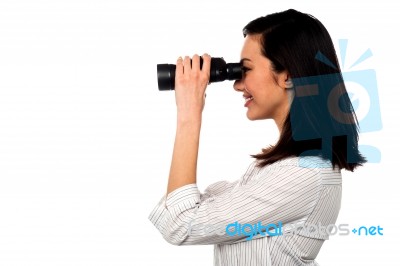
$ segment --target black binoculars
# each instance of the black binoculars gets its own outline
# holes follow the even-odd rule
[[[209,83],[216,82],[220,82],[226,80],[238,80],[242,78],[242,63],[226,63],[223,58],[211,58],[210,73],[210,78]],[[175,80],[175,75],[176,65],[172,64],[158,64],[157,69],[158,87],[160,91],[170,90],[174,90]],[[200,69],[202,66],[203,61],[200,56]]]

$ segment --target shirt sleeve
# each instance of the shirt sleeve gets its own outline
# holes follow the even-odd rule
[[[265,171],[261,171],[258,175],[247,182],[242,179],[231,183],[223,181],[212,184],[201,194],[196,184],[189,184],[175,190],[162,198],[150,214],[149,219],[160,232],[166,241],[175,245],[226,244],[230,244],[249,240],[249,235],[239,229],[235,235],[233,230],[228,234],[227,227],[234,229],[235,224],[264,225],[281,223],[283,225],[306,218],[313,210],[319,197],[321,186],[321,182],[318,169],[300,167],[295,165],[279,165],[271,167],[266,167]],[[264,236],[259,233],[255,238]]]

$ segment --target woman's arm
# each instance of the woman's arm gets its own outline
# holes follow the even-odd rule
[[[245,234],[227,234],[226,230],[227,226],[234,223],[254,225],[260,223],[264,225],[281,223],[283,227],[293,223],[304,223],[316,207],[318,202],[322,198],[319,208],[330,210],[323,218],[318,214],[312,223],[317,224],[321,221],[326,227],[325,220],[334,216],[340,206],[338,201],[340,193],[340,185],[335,185],[333,192],[324,192],[319,168],[315,169],[300,166],[295,162],[290,163],[278,162],[273,165],[268,166],[255,172],[251,180],[233,187],[229,187],[225,193],[220,193],[203,198],[196,184],[188,184],[173,191],[166,197],[164,196],[153,210],[149,216],[150,220],[160,232],[167,242],[176,245],[232,244],[249,240],[249,236]],[[326,236],[315,235],[310,237],[326,239]],[[254,234],[251,239],[261,237],[261,234]],[[340,173],[328,173],[337,178]]]
[[[200,70],[200,56],[194,55],[192,60],[187,55],[183,60],[181,57],[177,60],[175,82],[175,94],[177,109],[177,126],[176,135],[170,171],[167,191],[167,195],[176,189],[185,185],[196,183],[196,175],[200,133],[202,113],[205,102],[205,91],[209,80],[211,59],[210,55],[203,54],[203,66]]]
[[[188,184],[196,183],[197,158],[198,158],[199,141],[201,124],[201,119],[197,119],[192,121],[183,121],[181,122],[178,120],[173,154],[170,171],[167,191],[167,195],[171,192],[178,188]]]

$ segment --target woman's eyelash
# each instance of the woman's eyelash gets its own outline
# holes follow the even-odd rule
[[[242,66],[242,71],[244,72],[248,72],[246,71],[251,70],[249,68]]]

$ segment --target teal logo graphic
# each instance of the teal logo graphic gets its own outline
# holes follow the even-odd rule
[[[346,118],[353,115],[355,112],[359,125],[359,134],[378,131],[382,129],[382,124],[376,75],[375,70],[370,69],[355,71],[350,71],[353,67],[363,62],[372,56],[372,52],[369,48],[348,68],[345,62],[348,40],[341,39],[339,44],[341,59],[341,68],[347,70],[343,72],[331,74],[297,78],[293,79],[296,101],[293,101],[291,113],[291,122],[293,130],[293,138],[297,141],[316,139],[321,139],[321,150],[312,150],[304,152],[301,156],[313,155],[320,152],[325,153],[331,156],[332,141],[347,141],[347,137],[352,136],[353,127]],[[304,110],[304,106],[311,106],[309,112],[316,116],[318,120],[322,119],[331,123],[338,131],[334,134],[328,130],[310,128],[302,125],[304,119],[301,114]],[[365,156],[370,163],[379,163],[381,160],[381,154],[379,149],[372,145],[359,144],[359,149],[362,155]],[[337,69],[331,61],[319,51],[314,58],[335,70]],[[347,161],[351,163],[352,159],[349,154]],[[318,108],[327,105],[328,108]],[[347,93],[343,93],[345,86]],[[300,164],[304,164],[301,159],[300,157]]]
[[[270,236],[282,235],[282,221],[277,224],[270,223],[272,224],[263,225],[259,222],[253,225],[247,223],[242,225],[236,221],[236,222],[233,223],[226,226],[226,234],[230,236],[240,235],[244,235],[247,236],[246,240],[251,240],[255,235],[259,234],[263,236],[267,235]]]
[[[362,226],[357,229],[358,228],[355,228],[352,230],[353,234],[357,235],[372,236],[379,235],[383,235],[383,228],[379,225],[377,226],[369,226],[371,227]]]
[[[301,233],[308,235],[331,236],[335,235],[344,236],[354,235],[355,236],[383,236],[383,229],[380,225],[376,226],[370,226],[350,227],[349,224],[337,224],[339,225],[332,224],[324,225],[319,222],[317,224],[298,222],[283,224],[281,220],[277,223],[271,223],[264,225],[260,222],[253,224],[248,223],[242,224],[236,221],[227,225],[221,224],[210,224],[196,223],[194,218],[188,225],[188,236],[210,236],[217,235],[221,236],[225,235],[233,237],[234,236],[244,236],[246,241],[251,240],[258,235],[262,237],[269,236],[269,237],[280,236],[286,237]],[[348,228],[354,228],[351,230]]]

